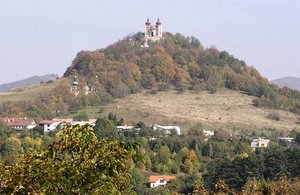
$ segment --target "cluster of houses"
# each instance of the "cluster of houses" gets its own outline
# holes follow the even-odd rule
[[[160,133],[162,136],[166,136],[170,135],[174,133],[178,135],[181,135],[181,130],[179,126],[166,126],[160,125],[154,124],[156,125],[150,125],[150,126],[152,130],[160,132]],[[122,132],[131,131],[135,129],[135,130],[139,130],[139,128],[135,128],[134,126],[117,126],[117,130],[120,132]]]
[[[88,124],[92,126],[94,126],[96,122],[96,119],[91,119],[88,121],[74,121],[73,119],[67,118],[60,118],[49,120],[45,120],[39,121],[37,124],[34,119],[30,118],[10,118],[6,117],[4,118],[0,118],[0,122],[1,122],[11,127],[16,130],[19,130],[32,129],[37,126],[39,126],[43,128],[44,132],[47,132],[55,130],[61,124],[68,123],[72,125],[73,126],[78,124],[80,125],[84,125]],[[171,135],[169,134],[176,133],[177,135],[181,135],[181,130],[179,126],[164,126],[155,124],[151,126],[154,131],[158,131],[164,136]],[[136,128],[133,126],[117,126],[117,130],[120,132],[130,131]]]
[[[72,125],[84,125],[88,124],[94,126],[96,122],[96,119],[91,119],[88,121],[73,121],[73,119],[65,118],[56,119],[48,120],[43,120],[38,123],[36,123],[34,119],[30,118],[10,118],[6,117],[4,118],[0,118],[0,123],[3,123],[11,127],[16,130],[32,129],[37,126],[43,127],[44,132],[54,131],[60,124],[69,123]],[[182,134],[181,130],[179,126],[167,126],[159,125],[155,124],[150,127],[155,131],[159,131],[161,136],[167,136],[173,134],[181,135]],[[260,137],[256,139],[253,139],[250,145],[254,150],[258,148],[264,148],[268,147],[270,143],[270,139]],[[210,138],[215,135],[215,131],[211,130],[205,130],[204,128],[203,132],[206,142]],[[117,131],[122,132],[130,131],[136,128],[134,126],[117,126]],[[287,137],[279,137],[277,142],[284,141],[282,142],[292,143],[295,138]]]
[[[19,130],[32,129],[38,126],[42,127],[45,133],[46,132],[47,132],[55,130],[58,126],[59,125],[65,123],[69,123],[72,125],[78,125],[76,124],[84,125],[89,124],[93,126],[95,125],[96,119],[92,119],[88,121],[73,121],[73,119],[59,119],[47,120],[43,120],[38,123],[33,119],[24,117],[24,118],[19,117],[17,118],[10,118],[6,117],[4,118],[0,118],[0,122],[5,124],[16,130]]]

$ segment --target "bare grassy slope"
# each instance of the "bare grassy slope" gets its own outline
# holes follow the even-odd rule
[[[0,104],[1,104],[6,101],[16,101],[33,100],[40,95],[50,91],[53,89],[60,80],[56,80],[50,83],[39,84],[31,87],[15,89],[14,91],[10,92],[0,93]]]
[[[125,118],[127,122],[145,121],[149,123],[166,123],[171,124],[202,123],[206,125],[220,127],[226,127],[230,128],[234,127],[255,128],[273,128],[285,130],[291,130],[295,128],[300,128],[299,122],[299,116],[286,111],[258,108],[251,105],[254,97],[242,94],[236,91],[226,90],[222,90],[215,94],[210,94],[207,92],[203,92],[196,94],[189,91],[179,95],[176,91],[162,92],[153,95],[149,94],[138,94],[130,95],[122,99],[118,99],[114,104],[110,104],[105,107],[106,112],[113,112]],[[271,112],[276,112],[280,114],[282,120],[278,121],[271,120],[266,117]]]

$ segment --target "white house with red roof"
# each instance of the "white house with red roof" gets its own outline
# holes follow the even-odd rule
[[[45,133],[46,132],[47,132],[55,130],[60,123],[60,121],[56,120],[43,120],[39,122],[39,126],[42,127],[43,127]]]
[[[37,126],[36,122],[31,118],[10,118],[6,117],[4,118],[0,118],[0,122],[1,122],[11,127],[16,130],[19,130],[32,129]]]
[[[149,180],[150,188],[152,188],[165,185],[171,180],[175,178],[177,176],[163,175],[153,175],[149,177]]]

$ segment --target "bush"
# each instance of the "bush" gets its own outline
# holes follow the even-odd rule
[[[159,91],[168,91],[169,89],[169,85],[166,83],[159,83],[158,88]]]
[[[157,91],[152,89],[149,93],[152,94],[157,94]]]
[[[269,119],[277,121],[280,121],[281,118],[279,113],[275,112],[272,112],[268,114],[267,117]]]

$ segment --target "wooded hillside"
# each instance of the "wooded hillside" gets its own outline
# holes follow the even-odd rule
[[[83,51],[78,53],[72,64],[67,70],[64,75],[70,77],[75,75],[80,77],[82,83],[86,83],[104,91],[105,91],[113,97],[122,97],[128,94],[139,92],[142,88],[156,90],[166,90],[172,87],[179,91],[190,89],[198,92],[202,90],[208,90],[213,93],[219,88],[226,88],[234,90],[239,90],[259,98],[254,103],[254,105],[282,109],[299,112],[300,104],[300,93],[296,91],[285,88],[281,89],[278,87],[269,83],[267,79],[263,78],[255,68],[247,66],[245,62],[236,58],[225,51],[219,51],[216,47],[204,48],[196,37],[185,37],[179,34],[165,33],[163,40],[158,43],[152,43],[149,48],[141,48],[142,33],[137,33],[107,47],[107,48],[94,51]]]
[[[227,88],[232,90],[241,91],[246,94],[258,97],[253,101],[253,105],[257,106],[291,111],[300,114],[300,92],[286,88],[281,89],[277,86],[269,83],[267,79],[263,78],[255,68],[247,66],[245,62],[234,57],[225,51],[219,51],[216,47],[204,48],[196,37],[185,37],[179,34],[164,33],[164,37],[161,41],[156,43],[152,42],[149,48],[145,48],[141,47],[143,36],[142,32],[127,37],[105,48],[94,51],[82,51],[77,54],[71,65],[66,71],[62,80],[55,88],[29,100],[18,102],[13,102],[7,101],[0,106],[0,113],[4,116],[25,116],[44,119],[59,116],[64,116],[71,113],[75,113],[79,110],[88,107],[94,107],[108,102],[112,102],[114,98],[120,98],[132,93],[138,93],[145,89],[153,93],[174,89],[180,92],[187,90],[191,90],[196,93],[207,90],[211,93],[215,93],[219,88]],[[70,91],[71,82],[75,80],[79,83],[78,87],[79,95],[75,97]],[[85,94],[85,87],[92,89],[88,95]]]

